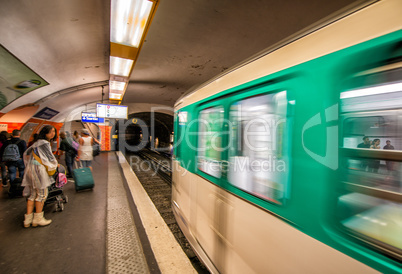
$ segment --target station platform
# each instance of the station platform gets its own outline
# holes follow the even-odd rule
[[[45,218],[53,220],[49,227],[23,228],[23,221],[26,210],[26,203],[25,198],[8,198],[8,188],[0,188],[0,273],[197,273],[165,223],[135,175],[130,166],[121,152],[105,152],[93,160],[93,172],[95,183],[95,189],[87,191],[76,192],[72,180],[63,187],[64,194],[68,196],[68,200],[63,211],[55,212],[52,204],[46,205],[44,209]]]

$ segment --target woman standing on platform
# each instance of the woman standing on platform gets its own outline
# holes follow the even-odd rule
[[[91,137],[88,130],[83,128],[82,132],[82,136],[79,140],[80,148],[79,146],[78,154],[76,158],[77,161],[81,161],[83,167],[89,167],[92,172],[92,168],[91,164],[93,159],[93,149],[92,147],[94,143],[101,144],[99,141]]]
[[[52,151],[50,142],[57,139],[57,133],[55,127],[50,125],[47,125],[43,127],[38,136],[38,140],[24,152],[24,160],[26,168],[24,177],[22,182],[22,186],[25,186],[24,193],[27,193],[29,189],[29,195],[27,201],[27,213],[25,214],[24,227],[28,227],[32,224],[33,227],[40,226],[45,226],[53,222],[44,218],[43,213],[43,207],[48,195],[48,188],[54,180],[52,176],[56,171],[58,163]],[[35,213],[33,212],[35,207]]]

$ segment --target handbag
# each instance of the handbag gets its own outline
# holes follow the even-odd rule
[[[98,156],[100,153],[100,148],[99,144],[94,144],[92,148],[93,148],[93,154],[92,152],[93,157]]]
[[[56,168],[55,170],[49,170],[49,168],[47,166],[42,163],[42,161],[38,155],[33,151],[33,156],[37,162],[38,162],[45,167],[47,172],[49,176],[53,176],[56,172]]]

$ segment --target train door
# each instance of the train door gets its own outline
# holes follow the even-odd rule
[[[222,242],[223,227],[225,223],[223,213],[225,208],[224,201],[220,187],[225,171],[223,165],[227,131],[225,127],[225,100],[223,99],[204,104],[199,108],[197,120],[198,128],[197,139],[196,172],[199,176],[195,185],[192,200],[196,206],[194,222],[197,241],[213,263],[215,268],[220,269],[224,256],[224,246]]]
[[[272,87],[268,88],[260,86],[202,106],[199,111],[198,118],[198,135],[197,172],[200,176],[196,185],[195,197],[190,200],[195,201],[197,206],[196,215],[196,236],[199,243],[219,271],[228,272],[256,271],[264,260],[260,257],[267,252],[267,246],[262,246],[262,242],[258,238],[261,233],[261,219],[253,219],[252,223],[247,222],[256,212],[255,206],[245,207],[234,200],[228,189],[245,199],[256,198],[273,205],[283,205],[290,196],[290,189],[289,182],[290,178],[291,130],[292,118],[295,102],[286,90]],[[238,245],[245,239],[249,239],[247,244],[250,248],[246,249]],[[249,261],[257,263],[251,265],[239,258],[250,258],[250,256],[256,258]]]
[[[258,87],[232,97],[230,103],[228,115],[229,119],[228,162],[227,175],[225,179],[226,187],[244,199],[251,201],[260,201],[274,208],[284,205],[290,196],[290,180],[292,141],[291,143],[292,120],[294,108],[296,102],[282,84],[275,86]],[[264,258],[271,252],[272,248],[264,244],[271,235],[269,226],[266,226],[269,214],[263,213],[257,207],[246,205],[238,199],[232,196],[228,204],[233,205],[234,209],[227,207],[225,212],[227,225],[225,233],[226,253],[226,262],[232,262],[225,265],[225,271],[231,273],[262,272],[266,263]],[[247,261],[242,259],[247,257]]]
[[[287,119],[288,103],[286,90],[270,94],[264,94],[240,98],[231,105],[230,112],[231,137],[230,141],[228,162],[229,166],[227,179],[230,184],[246,192],[263,199],[278,204],[283,204],[285,200],[289,195],[288,181],[289,155],[291,148],[289,141],[289,122]]]

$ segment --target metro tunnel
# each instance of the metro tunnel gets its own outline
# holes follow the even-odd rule
[[[127,122],[123,126],[125,127],[124,134],[121,134],[121,124],[116,124],[116,127],[120,134],[120,138],[124,136],[125,142],[128,146],[136,146],[140,145],[142,141],[147,142],[144,146],[150,147],[151,145],[155,148],[162,150],[169,147],[173,137],[173,116],[168,114],[162,113],[151,113],[144,112],[140,113],[129,114]],[[157,139],[159,141],[154,141]]]
[[[267,0],[211,0],[195,1],[135,0],[37,1],[15,0],[0,3],[0,273],[349,273],[402,273],[402,131],[401,127],[402,93],[402,0],[279,1]]]

